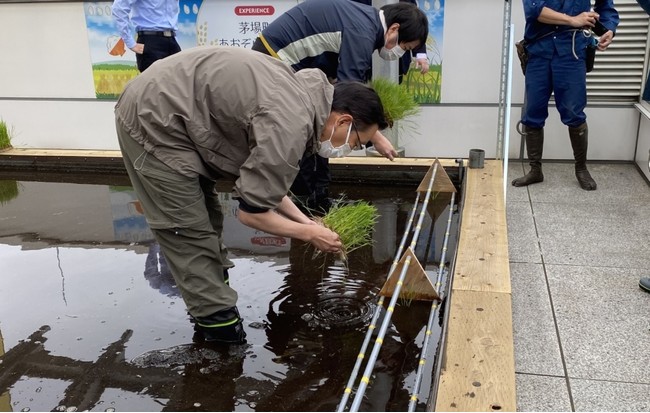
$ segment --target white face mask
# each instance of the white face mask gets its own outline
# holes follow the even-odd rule
[[[352,127],[352,122],[350,122],[345,143],[337,148],[333,146],[331,141],[336,127],[332,128],[332,131],[328,140],[321,143],[319,148],[318,153],[321,157],[328,158],[333,158],[344,157],[351,153],[352,149],[349,144],[349,139]]]
[[[399,39],[397,36],[396,42],[397,42],[396,46],[391,49],[387,49],[384,45],[379,51],[379,55],[382,59],[390,61],[397,60],[401,58],[405,54],[405,50],[399,46]]]

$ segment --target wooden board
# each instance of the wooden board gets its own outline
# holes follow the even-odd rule
[[[500,161],[486,161],[484,169],[467,169],[467,181],[464,189],[465,197],[453,286],[454,289],[511,293],[508,250],[507,227],[505,205],[503,194],[502,167]]]
[[[122,154],[119,150],[81,150],[59,149],[29,149],[11,148],[4,151],[0,152],[0,156],[12,156],[51,157],[88,157],[111,158],[121,158]]]
[[[359,165],[396,166],[417,166],[427,168],[431,166],[435,160],[434,158],[409,158],[411,157],[396,158],[392,161],[382,157],[366,156],[367,157],[359,156],[360,157],[352,156],[351,157],[339,158],[333,158],[329,160],[330,164],[339,165],[337,164],[350,165]],[[458,167],[454,159],[439,159],[440,163],[444,166],[449,167]]]
[[[435,407],[439,411],[516,411],[516,398],[512,325],[511,294],[505,206],[503,194],[502,165],[500,161],[486,160],[484,169],[467,169],[464,205],[451,302],[451,308],[445,347],[445,360],[439,384]],[[367,165],[388,164],[388,160],[363,158],[352,162],[360,164],[370,161]],[[446,160],[442,165],[455,166],[454,160]],[[442,212],[432,206],[430,213],[437,215]]]
[[[408,157],[396,158],[392,161],[382,157],[364,156],[353,156],[355,157],[335,158],[329,160],[330,164],[336,165],[394,167],[415,167],[428,168],[434,163],[434,158],[414,158]],[[97,157],[110,158],[121,157],[121,152],[118,150],[86,150],[64,149],[34,149],[10,148],[5,150],[0,151],[0,156],[27,156],[38,157],[42,156],[55,157]],[[447,167],[458,167],[454,159],[439,159],[441,165]]]
[[[436,411],[479,411],[483,412],[498,411],[516,411],[516,401],[511,306],[510,294],[469,291],[453,291],[451,298],[451,309],[447,333],[445,365],[441,374],[436,403]]]
[[[512,321],[511,294],[505,204],[503,194],[502,165],[500,161],[485,161],[485,169],[467,169],[467,179],[464,187],[465,195],[451,297],[443,364],[435,402],[435,411],[516,411],[516,399]]]

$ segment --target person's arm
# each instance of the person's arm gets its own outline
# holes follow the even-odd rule
[[[599,25],[601,30],[603,28],[607,30],[604,34],[596,33],[600,35],[598,46],[598,50],[604,50],[611,44],[615,34],[616,29],[619,23],[619,14],[615,8],[612,0],[600,0],[595,2],[594,9],[599,15]]]
[[[558,12],[547,7],[543,7],[537,20],[541,23],[555,25],[565,25],[577,28],[586,27],[594,27],[595,23],[599,16],[598,13],[591,11],[587,12],[583,12],[575,16],[570,16],[564,13]]]
[[[577,28],[588,27],[593,28],[600,16],[596,11],[583,12],[575,16],[570,16],[566,14],[555,11],[547,7],[543,7],[538,19],[539,22],[547,24],[558,25],[566,25]],[[611,43],[615,33],[611,30],[609,30],[599,38],[598,49],[602,51],[606,49]]]
[[[288,196],[285,196],[278,207],[277,211],[284,216],[289,219],[296,222],[305,224],[310,225],[317,224],[313,221],[302,212]]]
[[[136,43],[134,35],[134,29],[130,17],[132,6],[136,0],[114,0],[112,7],[112,15],[119,33],[125,44],[128,48],[137,53],[142,54],[143,45]]]
[[[271,210],[259,213],[250,213],[245,211],[240,208],[238,211],[238,218],[243,224],[258,230],[279,236],[294,238],[310,243],[323,252],[336,253],[340,251],[341,245],[339,235],[323,226],[319,225],[301,223],[293,221]]]
[[[418,53],[416,56],[415,61],[416,68],[419,68],[422,74],[426,74],[429,70],[429,62],[426,54],[422,54]]]
[[[377,131],[370,140],[377,151],[381,155],[392,161],[398,154],[390,141],[379,131]]]
[[[412,51],[415,55],[415,62],[416,68],[419,68],[422,74],[426,74],[429,70],[429,63],[426,51],[426,44],[423,42],[420,46]]]

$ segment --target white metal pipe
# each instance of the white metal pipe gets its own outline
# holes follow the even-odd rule
[[[411,256],[408,256],[405,261],[401,272],[393,293],[374,346],[361,379],[350,410],[352,412],[357,412],[359,408],[372,374],[376,360],[382,345],[387,330],[391,320],[395,305],[399,296],[403,282],[411,262]],[[415,248],[426,210],[431,194],[437,171],[438,164],[435,164],[429,183],[418,221],[415,228],[410,248],[414,250]]]

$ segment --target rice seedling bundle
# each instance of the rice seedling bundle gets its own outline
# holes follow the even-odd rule
[[[0,206],[7,204],[11,200],[15,198],[19,195],[19,183],[15,180],[0,180]]]
[[[391,127],[393,122],[404,119],[417,114],[420,110],[420,107],[409,90],[405,87],[399,84],[384,78],[375,78],[370,83],[371,87],[375,90],[381,100],[384,112]]]
[[[5,121],[1,120],[0,121],[0,149],[5,149],[11,146],[11,140],[10,131],[8,126]]]
[[[340,200],[334,203],[327,214],[322,217],[322,222],[325,226],[338,234],[342,244],[342,257],[345,261],[347,254],[354,250],[372,244],[372,231],[377,220],[378,215],[376,207],[364,201],[360,201],[352,203],[345,203]]]

